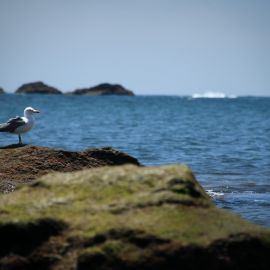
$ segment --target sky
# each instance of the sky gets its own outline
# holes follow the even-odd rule
[[[118,83],[140,95],[187,95],[212,91],[218,91],[235,95],[257,95],[270,96],[270,1],[264,0],[142,0],[0,0],[0,87],[9,92],[14,92],[21,84],[37,81],[42,81],[65,92],[84,87],[89,87],[103,82]]]

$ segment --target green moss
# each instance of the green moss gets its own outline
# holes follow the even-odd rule
[[[206,245],[217,239],[226,237],[231,234],[245,232],[258,233],[261,229],[243,220],[237,216],[215,208],[208,196],[197,182],[188,166],[172,166],[141,168],[133,166],[124,166],[122,167],[93,169],[72,173],[52,174],[42,178],[34,184],[21,187],[13,193],[3,195],[0,204],[0,219],[2,224],[13,222],[30,222],[43,218],[56,218],[64,221],[71,227],[70,236],[90,237],[115,228],[125,228],[144,231],[165,239],[172,239],[186,244],[191,243]]]
[[[125,262],[131,264],[141,261],[145,257],[150,257],[151,253],[151,250],[147,250],[139,248],[135,245],[128,242],[124,242],[121,240],[109,240],[104,243],[100,245],[87,248],[84,249],[80,252],[79,257],[83,257],[91,259],[96,258],[102,258],[102,263],[110,264],[114,263]]]

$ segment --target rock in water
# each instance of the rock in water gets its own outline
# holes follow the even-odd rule
[[[57,269],[74,270],[97,269],[101,270],[118,269],[132,270],[139,269],[149,270],[190,269],[268,269],[270,265],[270,231],[251,224],[237,216],[215,207],[208,196],[197,182],[190,169],[184,166],[140,167],[132,165],[99,168],[76,172],[51,174],[43,177],[32,184],[22,186],[12,193],[1,195],[0,206],[0,269]]]
[[[5,93],[4,89],[0,87],[0,94],[4,94]]]
[[[134,96],[134,94],[132,91],[128,90],[121,85],[117,84],[114,84],[104,83],[93,87],[87,88],[78,89],[71,93],[71,94],[78,95],[88,95],[92,96],[109,95],[121,95]]]
[[[32,82],[34,83],[30,83],[24,84],[17,89],[16,92],[18,94],[61,94],[63,93],[59,90],[53,87],[47,85],[42,82]]]
[[[114,165],[131,164],[140,165],[138,160],[122,152],[110,148],[90,149],[80,152],[71,152],[29,145],[25,145],[21,147],[17,145],[12,145],[0,149],[0,192],[5,192],[13,191],[17,183],[28,183],[40,176],[54,171],[63,172],[69,172],[89,168]]]

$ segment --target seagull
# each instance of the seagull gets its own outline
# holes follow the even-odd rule
[[[6,123],[4,123],[0,124],[0,132],[8,132],[13,134],[17,134],[19,139],[19,144],[22,145],[22,143],[21,134],[25,133],[31,130],[34,124],[34,119],[32,115],[33,113],[37,113],[41,112],[31,107],[28,107],[24,109],[24,116],[22,117],[17,116],[14,118],[9,119]]]

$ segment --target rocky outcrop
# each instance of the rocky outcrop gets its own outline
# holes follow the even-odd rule
[[[5,93],[4,89],[0,87],[0,94],[4,94]]]
[[[177,165],[158,167],[140,167],[132,165],[105,167],[69,173],[60,173],[46,175],[29,185],[20,186],[15,192],[1,195],[0,206],[0,269],[25,269],[84,270],[93,269],[106,270],[117,269],[129,270],[142,269],[146,270],[203,269],[270,269],[270,231],[251,224],[237,216],[216,208],[197,181],[188,167]],[[25,158],[30,157],[25,153]]]
[[[42,82],[32,82],[34,83],[30,83],[24,84],[17,89],[16,92],[18,94],[61,94],[63,93],[59,90],[53,87],[47,85]]]
[[[71,152],[60,150],[56,150],[44,147],[40,147],[29,145],[25,145],[21,147],[17,145],[12,145],[0,149],[0,192],[9,192],[14,190],[17,183],[28,183],[41,176],[53,172],[68,172],[75,171],[87,168],[92,168],[112,165],[133,164],[140,165],[136,159],[122,152],[120,152],[111,148],[89,149],[81,152]]]
[[[128,90],[122,86],[118,84],[114,84],[105,83],[92,87],[88,88],[78,89],[71,93],[69,94],[80,95],[98,96],[107,95],[121,95],[134,96],[134,94],[132,91]]]

